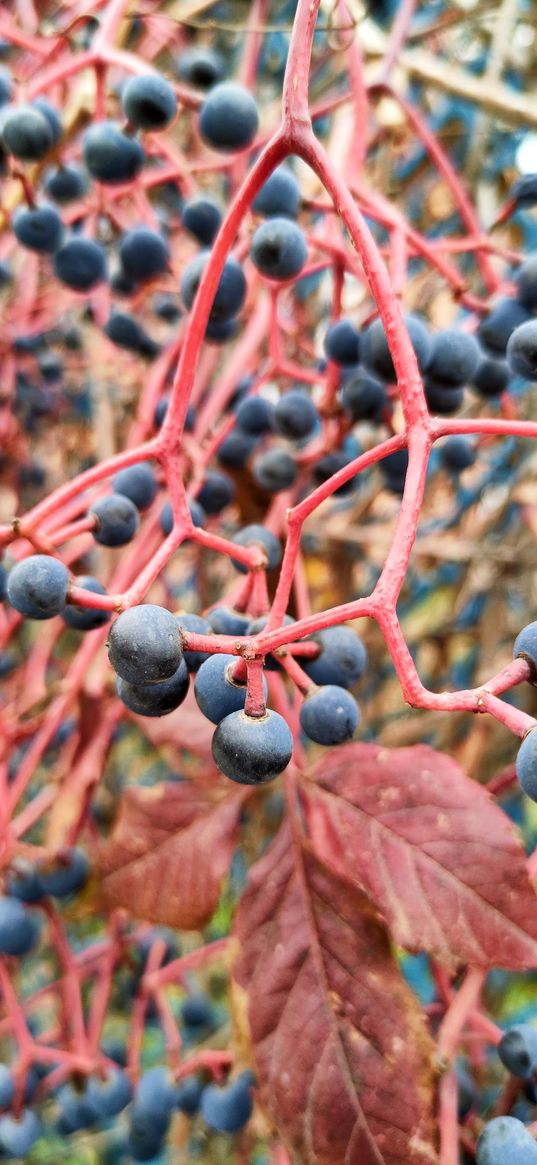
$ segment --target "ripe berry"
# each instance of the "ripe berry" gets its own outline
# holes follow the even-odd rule
[[[86,883],[89,873],[89,862],[84,852],[77,846],[62,852],[56,859],[54,864],[40,865],[38,869],[39,881],[44,894],[57,898],[62,899],[78,892]]]
[[[481,342],[491,355],[496,357],[505,355],[507,346],[512,333],[528,320],[528,312],[522,304],[511,298],[505,298],[498,301],[485,318],[480,323],[477,334]]]
[[[494,397],[504,392],[508,388],[510,374],[508,365],[505,360],[485,357],[480,362],[471,380],[471,386],[484,397]]]
[[[168,714],[181,705],[187,695],[189,684],[189,678],[188,669],[183,658],[176,671],[171,677],[160,682],[142,683],[131,683],[119,678],[117,682],[117,693],[121,700],[130,710],[139,715],[150,717],[159,717]]]
[[[91,176],[105,184],[117,184],[131,182],[140,172],[144,163],[144,151],[136,139],[124,133],[116,123],[109,121],[103,121],[90,127],[86,132],[83,143],[83,154],[84,162]]]
[[[453,328],[442,332],[433,337],[431,355],[427,368],[428,375],[439,384],[444,384],[448,387],[460,387],[470,381],[478,366],[480,358],[480,348],[474,336]]]
[[[54,274],[63,283],[74,290],[81,291],[89,291],[107,278],[107,267],[106,254],[103,248],[92,239],[74,238],[69,241],[55,253],[53,263]]]
[[[506,357],[510,369],[516,374],[526,379],[533,380],[537,378],[537,320],[529,320],[518,327],[513,331],[507,345]]]
[[[208,470],[198,495],[198,500],[206,514],[213,516],[218,514],[234,500],[236,490],[232,479],[222,472]]]
[[[191,632],[204,636],[213,634],[213,630],[207,619],[195,614],[184,613],[175,616],[180,631]],[[193,672],[198,671],[204,661],[210,658],[209,653],[183,650],[183,658],[189,672]]]
[[[383,418],[384,412],[388,404],[387,392],[384,384],[360,368],[351,376],[346,377],[341,387],[341,401],[345,410],[349,413],[354,422],[369,420],[379,423]]]
[[[208,89],[224,79],[225,73],[225,66],[221,55],[209,47],[201,46],[196,46],[183,51],[177,60],[178,75],[184,80],[193,85],[203,89]]]
[[[472,442],[466,437],[456,435],[448,438],[441,447],[440,454],[443,463],[445,467],[456,472],[460,472],[474,464],[476,459],[476,451]]]
[[[408,449],[398,450],[384,458],[380,463],[380,469],[388,488],[398,493],[403,491],[408,463]]]
[[[478,1141],[476,1160],[477,1165],[537,1165],[537,1144],[523,1123],[515,1118],[503,1115],[488,1122]]]
[[[16,864],[10,871],[6,883],[6,894],[26,903],[34,903],[40,901],[45,894],[37,869],[28,863],[18,859]]]
[[[378,376],[382,379],[391,382],[395,381],[395,371],[383,323],[380,318],[373,321],[363,334],[362,341],[362,357],[365,364]],[[430,360],[432,349],[432,341],[426,326],[420,319],[408,313],[404,320],[415,355],[421,372],[425,371]]]
[[[55,201],[62,204],[77,200],[83,197],[88,188],[88,179],[83,169],[75,163],[59,165],[53,168],[45,175],[44,188],[47,195]]]
[[[170,258],[170,251],[168,243],[158,232],[145,227],[139,227],[124,234],[119,244],[119,257],[123,271],[129,280],[135,283],[139,283],[152,279],[166,271]]]
[[[160,524],[163,534],[167,537],[171,532],[173,528],[173,513],[171,503],[167,502],[163,508],[160,517]],[[188,504],[193,525],[202,527],[206,520],[206,513],[196,500],[190,500]]]
[[[224,1087],[209,1085],[203,1090],[200,1106],[200,1112],[207,1126],[215,1131],[227,1133],[235,1133],[244,1128],[251,1116],[253,1105],[251,1088],[252,1084],[252,1076],[250,1072],[246,1072]]]
[[[266,277],[278,281],[285,281],[298,275],[305,265],[307,258],[307,243],[302,230],[290,219],[282,217],[275,217],[267,220],[254,233],[251,246],[251,258],[256,268]]]
[[[518,751],[516,762],[516,774],[525,793],[533,800],[537,802],[537,729],[533,728],[524,739]]]
[[[274,427],[274,406],[266,398],[259,396],[249,396],[239,401],[236,413],[236,426],[251,436],[260,436],[271,432]]]
[[[175,1105],[176,1109],[190,1116],[194,1115],[198,1112],[202,1094],[206,1085],[197,1077],[190,1076],[178,1084],[176,1091],[176,1100]]]
[[[0,897],[0,954],[19,956],[27,954],[36,944],[39,934],[37,921],[34,915],[28,911],[24,903],[13,897]]]
[[[537,620],[525,626],[516,638],[513,652],[514,658],[522,658],[532,665],[532,674],[531,678],[533,683],[537,678]]]
[[[29,1109],[24,1109],[18,1117],[7,1114],[0,1118],[0,1150],[2,1156],[20,1159],[26,1159],[34,1143],[41,1136],[41,1125],[36,1113]]]
[[[266,570],[274,570],[281,558],[281,547],[279,539],[262,525],[253,524],[245,527],[232,537],[233,542],[243,547],[256,546],[263,550],[267,560]],[[232,562],[236,569],[242,573],[247,573],[247,567],[233,558]]]
[[[153,468],[146,462],[140,462],[117,472],[114,476],[112,484],[114,492],[130,499],[140,512],[148,509],[154,501],[158,491],[158,483]]]
[[[125,1073],[118,1068],[107,1069],[107,1074],[104,1080],[99,1078],[93,1077],[89,1079],[86,1090],[87,1098],[97,1115],[97,1119],[107,1119],[116,1115],[124,1109],[130,1101],[132,1094],[132,1088],[129,1080]]]
[[[301,727],[310,740],[323,745],[335,745],[351,739],[359,724],[360,714],[358,705],[352,696],[344,688],[334,685],[326,685],[305,699],[300,712]]]
[[[166,1068],[158,1066],[146,1070],[141,1077],[136,1091],[135,1102],[138,1111],[144,1111],[149,1121],[155,1129],[159,1126],[164,1130],[167,1126],[173,1108],[176,1100],[176,1087]]]
[[[217,724],[231,713],[243,709],[246,698],[246,683],[234,680],[233,671],[238,661],[237,656],[220,654],[212,655],[200,666],[195,678],[194,689],[196,700],[201,711],[212,723]]]
[[[258,127],[258,112],[254,99],[247,89],[233,82],[222,82],[211,89],[201,107],[199,118],[199,128],[202,138],[214,149],[226,152],[232,152],[248,147],[254,140]]]
[[[63,132],[63,128],[61,120],[57,110],[54,105],[45,98],[41,96],[33,100],[32,105],[35,108],[44,116],[50,128],[52,135],[52,144],[57,145],[61,139]]]
[[[452,415],[462,406],[464,398],[464,391],[460,388],[447,387],[443,384],[441,385],[432,380],[427,373],[424,384],[425,395],[430,412],[439,415]]]
[[[181,662],[182,654],[177,625],[173,614],[164,608],[153,604],[146,604],[133,607],[121,613],[111,626],[108,644],[109,659],[116,673],[124,680],[135,685],[160,682],[174,676]]]
[[[269,493],[276,493],[289,488],[296,481],[298,470],[296,463],[287,451],[275,447],[260,455],[253,464],[253,475],[259,485]]]
[[[217,322],[227,322],[237,315],[243,305],[246,293],[246,281],[242,267],[236,260],[230,257],[225,262],[211,308],[210,321]],[[181,280],[181,294],[185,307],[190,311],[205,267],[208,259],[208,252],[203,251],[188,264],[183,273]]]
[[[171,86],[163,77],[152,74],[130,77],[122,89],[121,98],[122,108],[126,118],[136,129],[153,131],[164,129],[173,119],[176,113],[177,105],[175,94]]]
[[[92,1102],[87,1087],[80,1089],[71,1084],[65,1084],[60,1089],[57,1096],[59,1107],[59,1113],[57,1125],[57,1130],[60,1135],[66,1136],[91,1127],[96,1124],[99,1118],[99,1113],[96,1107]]]
[[[203,1028],[213,1026],[215,1017],[212,1002],[209,996],[203,993],[199,992],[189,996],[181,1006],[181,1017],[182,1021],[187,1027],[194,1028]]]
[[[100,609],[88,608],[68,603],[61,613],[64,620],[69,626],[82,631],[90,631],[106,624],[111,619],[111,611]],[[77,576],[76,585],[97,594],[106,594],[106,590],[100,581],[90,576]]]
[[[334,685],[347,689],[353,686],[363,676],[367,663],[367,653],[359,637],[349,628],[342,626],[334,626],[320,631],[311,637],[320,647],[319,656],[304,660],[302,665],[308,676],[319,686]]]
[[[242,711],[235,711],[220,721],[213,736],[212,745],[212,756],[219,770],[233,780],[241,784],[256,785],[273,780],[286,768],[292,756],[293,740],[289,727],[283,717],[268,709],[263,717],[257,718],[248,716]]]
[[[112,312],[104,328],[105,333],[111,341],[120,347],[147,357],[153,357],[158,351],[158,346],[146,332],[134,317],[126,313]]]
[[[47,206],[42,206],[28,209],[21,207],[16,210],[12,220],[13,230],[18,242],[28,249],[43,254],[52,254],[60,249],[64,230],[62,221],[55,208]]]
[[[0,1109],[4,1110],[10,1107],[15,1094],[15,1083],[13,1075],[11,1071],[6,1065],[0,1064]]]
[[[23,161],[39,161],[48,153],[53,144],[53,134],[49,121],[35,105],[20,105],[11,107],[3,112],[1,124],[1,136],[3,144],[8,153]]]
[[[9,572],[7,583],[7,596],[10,603],[20,613],[32,619],[48,619],[60,613],[65,608],[69,583],[69,572],[63,562],[46,555],[32,555],[19,563]]]
[[[217,606],[210,611],[207,616],[208,621],[215,634],[232,635],[236,636],[245,634],[249,623],[249,618],[242,613],[230,608],[223,606]]]
[[[497,1049],[500,1058],[505,1067],[516,1076],[522,1078],[531,1077],[537,1067],[537,1029],[528,1024],[518,1024],[511,1027],[503,1034]]]
[[[360,359],[360,334],[350,320],[340,319],[330,325],[325,336],[324,345],[325,352],[327,357],[342,367],[357,365]]]
[[[290,439],[297,440],[309,436],[318,423],[319,417],[316,407],[308,396],[300,390],[289,390],[277,403],[274,410],[274,424],[277,432],[281,435]]]
[[[97,520],[93,535],[96,541],[103,545],[111,547],[123,546],[132,540],[138,528],[139,522],[139,513],[136,507],[129,499],[120,494],[113,494],[100,499],[93,504],[89,511]]]
[[[519,270],[515,280],[518,291],[518,298],[523,307],[531,311],[537,307],[537,256],[533,253],[524,263]]]
[[[295,219],[299,213],[301,198],[299,185],[292,171],[287,167],[283,165],[275,170],[265,182],[254,199],[252,206],[254,213],[267,217],[277,217],[282,216]]]
[[[184,204],[181,215],[182,226],[201,244],[206,247],[210,246],[219,230],[222,220],[222,214],[220,209],[214,201],[205,197],[199,197],[190,200]]]
[[[222,466],[233,469],[239,469],[245,466],[257,443],[256,438],[249,435],[237,428],[233,428],[228,434],[221,443],[218,449],[216,456],[218,461]]]

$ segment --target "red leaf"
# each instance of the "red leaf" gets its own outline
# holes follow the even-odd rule
[[[484,967],[528,968],[537,966],[537,900],[526,870],[525,856],[514,826],[484,788],[472,781],[452,759],[423,745],[389,751],[372,744],[350,745],[325,757],[302,787],[303,816],[315,852],[334,871],[365,892],[381,912],[397,942],[405,948],[426,950],[449,968],[462,962]]]
[[[228,869],[235,845],[239,814],[246,792],[240,789],[226,794],[225,799],[212,795],[190,782],[160,784],[154,788],[128,788],[124,794],[118,818],[113,830],[100,852],[98,862],[104,906],[124,906],[138,918],[185,929],[197,929],[209,919],[217,906],[222,880]]]
[[[432,1145],[432,1046],[422,1021],[420,1010],[391,956],[387,937],[364,896],[323,867],[313,854],[292,842],[289,828],[285,825],[263,859],[255,866],[233,927],[240,951],[234,969],[236,1007],[246,1009],[261,1097],[296,1161],[304,1165],[419,1165],[437,1160]]]

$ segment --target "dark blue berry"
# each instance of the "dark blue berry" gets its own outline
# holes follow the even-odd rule
[[[463,471],[473,465],[476,459],[476,452],[475,447],[471,440],[463,436],[455,435],[446,439],[440,450],[440,455],[443,465],[450,470],[457,472]]]
[[[124,1109],[130,1101],[132,1093],[131,1085],[127,1075],[118,1068],[112,1068],[107,1071],[105,1079],[93,1077],[89,1080],[87,1090],[88,1097],[96,1110],[100,1118],[107,1118],[116,1115]]]
[[[480,360],[480,348],[474,336],[456,329],[452,328],[435,335],[432,341],[432,352],[427,368],[427,373],[434,381],[447,387],[460,387],[469,382],[476,371]]]
[[[119,678],[117,682],[117,693],[121,700],[130,710],[139,715],[150,717],[159,717],[168,714],[180,706],[187,695],[189,684],[189,677],[187,665],[182,659],[175,673],[169,678],[159,682],[143,683],[131,683]]]
[[[199,128],[202,138],[214,149],[225,152],[232,152],[246,148],[252,143],[257,132],[259,119],[255,100],[247,89],[233,82],[223,82],[212,88],[201,107],[199,118]]]
[[[68,603],[61,613],[65,622],[70,626],[81,631],[89,631],[105,625],[111,619],[111,611],[100,609],[83,607],[75,604]],[[77,576],[76,585],[93,593],[102,595],[106,594],[106,590],[100,581],[90,576]]]
[[[177,60],[178,73],[181,78],[193,85],[203,89],[208,89],[223,80],[225,73],[225,64],[219,53],[207,46],[195,46],[181,52]]]
[[[30,864],[18,861],[10,871],[6,883],[6,893],[11,897],[16,898],[25,903],[34,903],[41,900],[45,894],[37,869]]]
[[[251,258],[256,268],[266,277],[278,281],[284,281],[295,277],[302,271],[307,259],[307,244],[305,236],[299,226],[290,219],[281,217],[268,218],[254,233],[251,246]]]
[[[53,265],[54,273],[59,280],[67,286],[77,291],[87,291],[107,279],[107,264],[105,250],[92,239],[72,238],[54,255]]]
[[[1,124],[1,132],[2,142],[8,153],[23,161],[39,161],[46,155],[53,145],[53,133],[48,120],[40,110],[34,105],[20,105],[11,107],[4,111]]]
[[[532,729],[525,737],[518,751],[516,759],[516,773],[523,790],[529,798],[537,802],[537,729]]]
[[[278,217],[282,216],[294,219],[299,215],[301,197],[299,185],[292,171],[287,167],[283,165],[275,170],[265,182],[254,199],[252,206],[254,213],[267,217]]]
[[[213,634],[213,630],[208,620],[198,615],[185,613],[181,614],[175,616],[180,632],[182,630],[205,636]],[[211,657],[209,653],[207,653],[183,650],[183,658],[189,672],[194,672],[198,670],[203,662]]]
[[[105,333],[113,343],[120,347],[147,357],[152,357],[158,352],[158,346],[134,317],[126,313],[113,311],[104,328]]]
[[[518,293],[518,299],[525,309],[534,310],[537,306],[537,255],[533,254],[521,266],[516,276],[515,281]]]
[[[389,455],[380,462],[380,469],[383,476],[388,487],[395,492],[402,492],[404,485],[408,463],[408,449],[400,449]]]
[[[242,613],[230,608],[223,606],[216,606],[207,614],[207,619],[215,634],[223,635],[229,635],[233,636],[244,635],[249,624],[249,618]]]
[[[444,384],[440,385],[431,379],[427,374],[424,385],[426,399],[430,412],[440,415],[452,415],[462,406],[464,398],[464,390],[461,388],[446,387]]]
[[[43,254],[52,254],[60,249],[64,230],[62,221],[57,211],[51,206],[42,206],[33,208],[18,208],[13,216],[12,223],[14,233],[19,243],[28,249]]]
[[[537,320],[532,319],[522,324],[513,331],[508,342],[506,354],[509,367],[516,374],[526,379],[533,380],[537,379]]]
[[[33,108],[37,109],[45,118],[50,128],[52,135],[53,145],[57,145],[61,139],[63,132],[62,122],[57,110],[54,105],[45,98],[41,96],[33,100],[32,104]]]
[[[182,209],[181,216],[182,226],[204,247],[210,246],[217,234],[222,221],[222,214],[220,209],[214,201],[205,197],[197,197],[186,202]]]
[[[253,475],[258,484],[269,493],[278,493],[291,487],[297,479],[298,469],[295,461],[285,449],[274,448],[260,455],[255,461],[253,467]]]
[[[212,1002],[209,996],[203,993],[199,992],[188,997],[181,1006],[181,1018],[183,1023],[189,1027],[194,1028],[201,1028],[213,1026],[215,1017]]]
[[[197,1077],[193,1076],[189,1076],[178,1084],[176,1091],[176,1099],[175,1108],[189,1116],[195,1115],[198,1112],[203,1091],[205,1087],[204,1083]]]
[[[84,852],[79,847],[73,847],[62,852],[56,859],[53,864],[40,865],[38,869],[39,881],[44,894],[50,896],[61,899],[77,893],[85,884],[89,875],[89,862]]]
[[[90,1097],[87,1089],[81,1090],[70,1084],[66,1084],[59,1089],[58,1096],[59,1112],[57,1130],[60,1135],[69,1135],[84,1129],[89,1128],[96,1124],[100,1115],[97,1108]]]
[[[319,417],[316,407],[308,396],[300,390],[289,390],[276,404],[274,412],[274,424],[277,432],[281,435],[290,439],[297,440],[307,437],[312,433],[319,421]]]
[[[160,524],[163,534],[167,537],[171,532],[173,528],[173,513],[171,503],[167,502],[163,508],[160,517]],[[193,525],[202,528],[206,520],[206,513],[196,500],[190,500],[188,504]]]
[[[232,537],[233,542],[243,547],[257,546],[265,553],[267,561],[266,569],[273,570],[279,564],[281,557],[281,547],[279,539],[262,525],[253,524],[245,527]],[[233,558],[233,566],[242,573],[247,573],[247,567]]]
[[[233,671],[238,661],[237,656],[220,654],[212,655],[202,664],[197,672],[194,685],[194,692],[199,708],[206,717],[216,725],[231,713],[243,709],[246,698],[246,683],[233,680]]]
[[[500,1058],[505,1067],[517,1077],[524,1078],[531,1077],[537,1067],[537,1029],[528,1024],[518,1024],[511,1027],[503,1034],[497,1049]]]
[[[198,500],[205,513],[211,516],[218,514],[234,500],[236,491],[234,483],[227,474],[209,470],[206,474],[198,495]]]
[[[359,724],[360,716],[358,705],[348,691],[336,685],[326,685],[305,699],[300,712],[301,727],[310,740],[323,745],[336,745],[351,739]]]
[[[167,270],[170,259],[170,249],[168,243],[158,232],[146,227],[138,227],[123,235],[119,247],[119,257],[123,271],[129,280],[135,283],[140,283],[154,278]]]
[[[56,202],[62,204],[77,200],[83,197],[88,188],[88,181],[87,176],[83,169],[75,163],[57,165],[45,174],[44,187],[46,194]]]
[[[130,684],[136,685],[161,682],[174,676],[181,662],[182,654],[179,634],[175,617],[165,608],[152,604],[146,604],[133,607],[121,613],[111,626],[108,644],[109,659],[116,673]]]
[[[92,505],[89,511],[97,520],[93,535],[96,541],[103,545],[114,547],[122,546],[130,542],[138,529],[139,521],[139,512],[132,502],[121,494],[114,494],[100,499]]]
[[[144,151],[136,139],[124,133],[116,123],[109,121],[104,121],[91,126],[86,132],[83,143],[83,154],[84,162],[91,176],[105,184],[117,184],[131,182],[140,172],[144,163]]]
[[[362,642],[353,630],[347,627],[336,626],[324,629],[316,633],[312,638],[321,647],[317,657],[304,659],[302,667],[317,686],[334,685],[349,689],[362,677],[367,665],[367,654]]]
[[[210,320],[217,323],[230,321],[238,314],[244,303],[246,292],[246,280],[242,267],[234,258],[230,257],[225,262],[211,308]],[[181,293],[184,304],[188,311],[191,308],[208,259],[208,252],[203,251],[187,264],[181,279]]]
[[[480,323],[477,334],[484,347],[495,357],[504,356],[512,333],[528,320],[528,312],[522,304],[511,298],[505,298],[498,301],[485,318]]]
[[[339,365],[343,367],[359,364],[361,347],[359,332],[349,319],[340,319],[331,324],[325,336],[324,345],[326,356]]]
[[[537,620],[525,626],[516,638],[513,651],[514,658],[523,658],[531,665],[532,671],[532,681],[537,680]]]
[[[236,426],[249,435],[257,437],[271,432],[274,427],[274,405],[265,398],[260,396],[249,396],[239,401],[236,413]]]
[[[477,1143],[476,1165],[537,1165],[537,1144],[523,1123],[515,1118],[503,1115],[488,1122]]]
[[[239,428],[234,428],[228,433],[219,446],[216,456],[219,463],[226,468],[239,469],[245,466],[257,443],[256,438],[247,434]]]
[[[353,421],[358,422],[368,420],[376,422],[381,421],[388,404],[387,392],[384,384],[362,369],[358,369],[353,375],[346,377],[341,389],[341,402]]]
[[[383,323],[380,318],[374,321],[363,334],[362,341],[362,358],[367,367],[383,380],[391,382],[395,381],[395,371]],[[408,314],[405,318],[405,323],[421,372],[425,371],[430,360],[432,349],[431,338],[426,326],[418,317]]]
[[[7,1114],[0,1118],[0,1149],[3,1157],[13,1157],[19,1159],[26,1159],[33,1145],[41,1135],[41,1125],[36,1113],[29,1109],[24,1109],[18,1118]]]
[[[0,897],[0,954],[19,956],[27,954],[36,944],[38,937],[38,924],[34,915],[29,912],[23,902],[15,898],[9,897]]]
[[[162,77],[154,74],[132,76],[124,85],[121,94],[121,104],[125,116],[134,127],[141,130],[162,130],[174,119],[177,107],[177,103],[174,91],[169,82]]]
[[[245,1127],[251,1116],[253,1105],[251,1086],[251,1075],[248,1071],[223,1088],[216,1085],[208,1085],[204,1090],[201,1098],[200,1109],[201,1115],[208,1127],[218,1132],[235,1133]]]
[[[485,356],[480,362],[471,380],[471,385],[482,397],[495,397],[504,392],[508,387],[510,374],[508,365],[506,361]]]
[[[15,1083],[13,1075],[11,1071],[6,1065],[0,1064],[0,1109],[4,1110],[10,1107],[15,1094]]]
[[[7,597],[12,606],[21,614],[34,619],[48,619],[62,612],[66,604],[69,582],[69,572],[63,562],[46,555],[32,555],[19,563],[9,572],[7,583]]]
[[[219,770],[237,783],[255,785],[273,780],[286,768],[292,756],[293,740],[289,727],[281,715],[268,709],[263,717],[257,718],[246,715],[244,711],[235,711],[225,717],[218,725],[212,739],[212,756]]]
[[[154,470],[147,462],[140,462],[124,469],[115,474],[112,484],[114,492],[129,498],[140,511],[148,509],[154,501],[158,491],[158,484]]]

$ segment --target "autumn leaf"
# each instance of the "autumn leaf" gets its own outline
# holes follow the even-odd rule
[[[97,873],[101,880],[101,899],[106,907],[122,906],[144,920],[185,929],[197,929],[210,918],[218,903],[222,881],[227,872],[236,843],[239,815],[247,790],[211,793],[193,783],[163,783],[154,788],[130,788],[125,791],[116,825],[100,850]]]
[[[468,777],[454,760],[424,745],[387,751],[373,744],[354,744],[326,755],[300,789],[306,831],[317,856],[340,876],[365,892],[383,915],[395,940],[404,948],[426,950],[450,969],[464,962],[483,967],[528,968],[537,966],[537,899],[527,874],[524,850],[513,825],[486,790]]]
[[[419,1165],[436,1161],[431,1124],[433,1077],[431,1066],[432,1048],[416,1001],[403,980],[391,954],[387,936],[364,897],[322,865],[308,847],[297,843],[286,824],[261,861],[254,867],[233,927],[238,953],[233,972],[235,997],[243,1027],[246,1013],[261,1098],[297,1163],[304,1165]]]

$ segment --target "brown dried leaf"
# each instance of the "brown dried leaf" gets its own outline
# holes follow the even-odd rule
[[[246,790],[233,790],[224,797],[212,795],[190,782],[160,784],[154,788],[130,788],[126,790],[115,827],[100,851],[98,865],[103,903],[107,907],[123,906],[139,918],[184,929],[197,929],[209,919],[217,906],[222,880],[227,872],[236,843],[238,821]]]
[[[242,1001],[246,992],[254,1063],[263,1102],[299,1165],[419,1165],[437,1161],[432,1142],[432,1046],[413,995],[405,984],[392,957],[387,936],[364,897],[324,867],[310,850],[294,843],[285,825],[263,859],[254,867],[233,928],[239,951],[233,973]]]
[[[485,789],[469,778],[453,759],[424,745],[390,750],[371,744],[353,744],[327,755],[311,774],[313,779],[302,783],[301,797],[305,826],[315,852],[334,872],[366,893],[382,914],[397,942],[404,948],[426,950],[449,968],[462,962],[484,967],[528,968],[537,966],[537,899],[527,874],[524,851],[514,826]]]

